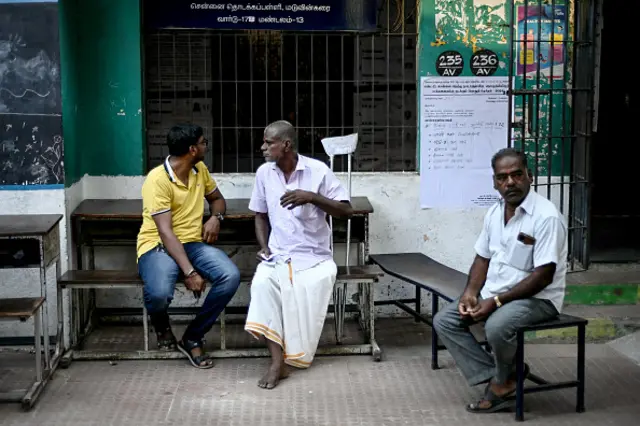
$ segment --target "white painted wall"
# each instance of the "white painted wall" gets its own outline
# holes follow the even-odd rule
[[[485,209],[421,209],[419,203],[419,175],[415,173],[354,173],[352,180],[352,196],[367,196],[375,210],[370,219],[370,253],[421,252],[450,267],[466,272],[474,256],[473,245],[480,230]],[[1,191],[3,213],[65,213],[61,229],[61,244],[64,271],[67,267],[65,260],[74,263],[70,238],[68,216],[83,199],[139,199],[144,176],[132,177],[101,177],[85,176],[82,180],[66,190],[44,191]],[[9,295],[22,296],[37,290],[38,273],[36,269],[27,276],[23,271],[0,270],[0,297]],[[96,269],[136,268],[135,249],[133,245],[127,248],[105,248],[96,250]],[[250,174],[214,175],[226,198],[250,198],[254,177]],[[98,304],[102,307],[136,307],[141,305],[141,294],[137,291],[105,291],[98,294]],[[376,300],[414,297],[414,288],[385,277],[376,288]],[[25,336],[30,334],[29,324],[0,323],[0,336]],[[241,267],[255,265],[254,251],[249,247],[236,254],[233,259]],[[195,306],[193,295],[177,292],[173,306]],[[242,285],[231,305],[245,305],[248,301],[248,288]],[[405,315],[402,311],[390,306],[378,307],[379,316]],[[336,246],[336,262],[344,265],[344,247]],[[52,332],[55,318],[55,298],[51,296],[50,312]],[[550,197],[558,206],[560,185],[554,187]],[[429,310],[430,300],[425,293],[422,299],[425,313]],[[50,294],[54,296],[53,271],[50,271]],[[564,187],[565,211],[567,211],[568,188]],[[346,183],[346,173],[337,176]],[[546,189],[540,193],[546,196]]]

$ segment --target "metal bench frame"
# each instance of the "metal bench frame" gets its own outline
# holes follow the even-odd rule
[[[587,319],[561,314],[556,319],[520,328],[516,331],[517,341],[516,364],[516,421],[524,421],[524,394],[569,388],[576,388],[576,412],[585,412],[584,396],[585,392],[585,344]],[[533,382],[537,386],[524,387],[524,352],[525,333],[529,331],[567,328],[577,327],[577,376],[576,380],[552,383],[536,375],[530,373],[527,379]],[[432,328],[431,339],[431,349],[432,353],[431,366],[433,370],[439,369],[438,360],[438,351],[447,349],[444,345],[439,344],[437,334],[433,326],[433,317],[439,312],[439,299],[441,299],[449,303],[456,299],[450,294],[446,294],[427,285],[408,278],[400,272],[384,266],[384,262],[379,260],[385,254],[371,255],[372,262],[379,265],[385,273],[402,281],[416,286],[416,299],[379,301],[375,304],[392,304],[397,306],[413,316],[416,320],[427,324]],[[431,293],[431,314],[428,318],[420,313],[421,290],[425,290]],[[430,259],[434,263],[428,267],[440,267],[449,268]],[[486,341],[479,341],[489,352],[491,349]],[[405,303],[415,303],[416,309],[409,308]],[[420,253],[407,253],[411,255],[420,255],[428,258]]]
[[[353,355],[372,354],[374,361],[381,361],[382,351],[375,338],[375,312],[373,292],[373,284],[378,281],[378,274],[373,278],[349,278],[347,273],[347,278],[338,276],[334,288],[338,288],[343,291],[347,284],[358,284],[357,301],[355,308],[359,324],[364,333],[365,343],[348,345],[342,344],[342,335],[344,316],[347,307],[345,297],[340,298],[340,304],[334,304],[334,316],[336,323],[336,345],[318,347],[317,355]],[[73,360],[120,360],[181,359],[186,357],[180,352],[171,352],[149,349],[149,333],[148,316],[144,305],[141,310],[143,318],[144,349],[136,351],[106,351],[84,350],[79,349],[82,344],[81,334],[87,336],[93,329],[92,323],[82,325],[71,319],[72,324],[76,323],[72,331],[74,346],[66,351],[60,362],[60,367],[67,368]],[[220,325],[220,349],[209,351],[210,355],[215,358],[263,357],[270,356],[266,348],[253,348],[231,349],[227,348],[226,339],[226,308],[219,317]],[[135,288],[142,289],[142,282],[138,279],[115,284],[106,280],[102,282],[80,283],[68,283],[66,277],[68,273],[59,279],[58,288],[59,292],[66,288],[70,290],[93,289],[112,289]],[[243,279],[242,283],[249,283],[248,279]],[[73,316],[80,314],[74,310]]]

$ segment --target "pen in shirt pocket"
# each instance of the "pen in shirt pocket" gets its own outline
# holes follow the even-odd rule
[[[517,240],[521,242],[526,245],[534,245],[536,241],[537,240],[533,237],[525,233],[521,232],[518,235]]]

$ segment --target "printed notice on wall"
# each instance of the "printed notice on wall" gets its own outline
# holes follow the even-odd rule
[[[508,123],[508,77],[429,77],[421,78],[420,127],[420,140],[421,208],[455,208],[488,207],[498,200],[499,195],[493,188],[492,179],[491,158],[494,153],[507,145]]]

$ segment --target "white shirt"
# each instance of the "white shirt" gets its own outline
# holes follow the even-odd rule
[[[560,314],[562,308],[565,292],[566,261],[568,250],[568,233],[565,219],[553,203],[531,189],[527,196],[516,210],[514,215],[505,226],[504,221],[505,201],[501,200],[491,207],[485,216],[483,228],[475,246],[476,253],[483,258],[490,259],[486,282],[481,291],[482,298],[491,298],[512,288],[531,273],[534,268],[550,263],[556,263],[556,270],[551,284],[533,297],[546,299],[553,303]],[[534,238],[527,243],[517,240],[521,233]]]
[[[271,229],[268,244],[275,261],[279,258],[283,260],[291,259],[292,267],[297,271],[310,268],[325,260],[333,259],[330,244],[331,234],[326,213],[311,203],[290,210],[280,205],[280,199],[286,190],[300,189],[316,193],[332,200],[341,201],[350,201],[347,191],[327,165],[322,162],[302,155],[298,155],[298,163],[287,184],[283,172],[272,161],[260,166],[256,173],[255,183],[249,205],[250,210],[260,213],[268,213]]]

